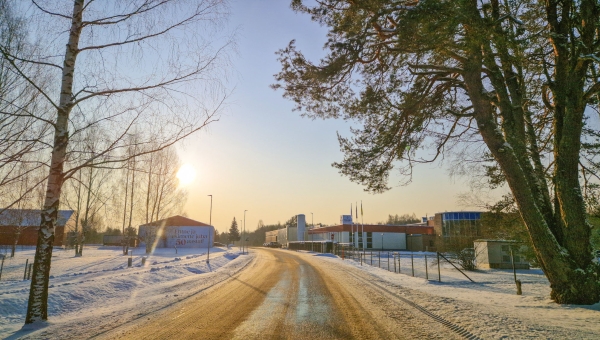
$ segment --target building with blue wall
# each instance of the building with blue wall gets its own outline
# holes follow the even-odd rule
[[[474,240],[481,237],[481,219],[482,213],[477,211],[452,211],[450,212],[444,212],[436,213],[434,217],[434,228],[435,234],[440,242],[438,244],[442,251],[460,250],[463,248],[472,248]]]

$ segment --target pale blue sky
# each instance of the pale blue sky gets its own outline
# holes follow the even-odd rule
[[[283,222],[293,215],[303,213],[310,224],[312,211],[315,223],[333,224],[339,222],[340,214],[348,214],[351,203],[363,201],[365,222],[384,221],[388,214],[416,213],[418,217],[442,211],[469,209],[474,207],[458,206],[457,193],[469,191],[464,181],[453,182],[445,168],[432,165],[417,166],[412,184],[400,188],[392,176],[390,184],[394,188],[384,194],[374,195],[365,193],[362,187],[341,176],[330,164],[342,159],[335,131],[348,135],[349,123],[340,120],[316,121],[300,117],[298,112],[292,112],[292,102],[282,98],[282,91],[275,92],[268,86],[274,82],[273,75],[281,69],[274,53],[295,38],[301,50],[313,58],[321,57],[326,30],[310,20],[308,16],[294,13],[289,7],[289,0],[237,0],[232,2],[231,28],[239,27],[239,55],[234,57],[234,78],[231,82],[236,87],[227,110],[209,129],[189,139],[181,150],[182,160],[194,166],[198,174],[195,182],[190,185],[190,195],[186,209],[190,218],[208,222],[210,199],[207,195],[213,194],[213,225],[220,231],[227,231],[234,216],[239,220],[247,209],[247,229],[254,230],[260,218],[267,224]]]

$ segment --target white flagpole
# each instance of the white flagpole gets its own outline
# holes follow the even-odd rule
[[[363,244],[362,242],[363,254],[363,258],[365,254],[364,237],[364,221],[362,205],[362,199],[361,201],[361,216],[362,232],[362,236]]]

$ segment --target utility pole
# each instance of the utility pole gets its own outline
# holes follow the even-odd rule
[[[208,245],[207,250],[208,248],[206,264],[207,263],[208,265],[210,261],[210,253],[211,239],[211,235],[212,231],[211,228],[213,228],[212,225],[212,198],[213,198],[212,194],[206,196],[210,196],[211,200],[210,210],[209,221],[209,225],[208,240]]]
[[[245,215],[246,215],[246,211],[248,211],[249,210],[244,210],[243,230],[242,235],[243,235],[242,238],[243,246],[242,251],[243,255],[245,253],[244,249],[244,245],[247,249],[247,245],[245,239],[244,239],[246,218]]]

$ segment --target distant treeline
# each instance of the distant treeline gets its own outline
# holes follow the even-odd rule
[[[411,214],[393,215],[388,215],[388,217],[387,221],[383,222],[378,222],[377,224],[399,225],[409,224],[413,223],[417,223],[421,221],[414,213]]]

